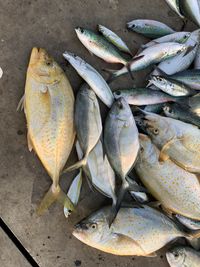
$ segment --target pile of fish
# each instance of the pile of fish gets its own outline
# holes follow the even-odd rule
[[[200,29],[190,32],[177,32],[161,22],[137,19],[127,23],[127,27],[134,32],[142,34],[152,39],[148,44],[143,44],[136,55],[132,55],[131,50],[119,36],[104,26],[98,25],[98,33],[79,27],[75,29],[78,39],[91,53],[109,63],[117,63],[123,65],[122,69],[109,71],[110,75],[106,81],[96,69],[74,53],[64,51],[63,56],[85,81],[75,97],[70,84],[64,72],[51,56],[43,48],[33,48],[31,55],[26,78],[25,93],[20,103],[25,112],[28,131],[27,135],[29,151],[34,150],[52,180],[52,185],[37,209],[38,214],[42,214],[57,199],[64,207],[64,214],[68,218],[78,204],[83,175],[88,179],[89,183],[101,193],[112,200],[112,205],[100,209],[76,225],[73,234],[77,238],[86,244],[108,253],[120,255],[155,256],[158,249],[182,236],[197,250],[200,246],[200,166]],[[189,247],[174,247],[166,255],[170,266],[200,266],[200,254]],[[144,88],[125,88],[112,91],[110,86],[112,81],[122,75],[134,77],[135,72],[145,69],[150,66],[154,68],[148,77],[148,85]],[[167,1],[182,19],[189,18],[200,27],[200,1]],[[59,178],[62,173],[74,171],[79,170],[66,195],[59,185]],[[65,166],[74,143],[77,151],[78,161],[67,169]],[[98,99],[108,107],[106,121],[102,121]],[[127,192],[132,198],[127,201]]]

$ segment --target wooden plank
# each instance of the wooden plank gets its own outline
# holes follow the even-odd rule
[[[4,73],[0,81],[0,114],[1,118],[0,131],[0,213],[4,220],[41,267],[85,266],[89,267],[104,266],[117,267],[136,266],[148,267],[153,266],[168,267],[163,253],[163,258],[158,257],[154,258],[117,257],[98,251],[83,244],[71,235],[73,225],[96,209],[106,203],[105,198],[96,192],[92,192],[85,183],[81,196],[81,200],[77,212],[72,215],[68,221],[64,217],[61,207],[57,204],[51,207],[43,217],[38,217],[34,212],[37,205],[50,185],[50,179],[35,155],[28,152],[26,137],[26,123],[23,113],[16,113],[17,104],[24,91],[25,75],[30,51],[33,46],[45,47],[64,68],[76,92],[82,81],[70,65],[66,67],[62,54],[65,50],[76,52],[99,70],[111,66],[94,56],[92,57],[78,40],[74,31],[75,26],[81,26],[95,29],[96,24],[100,23],[114,30],[127,42],[134,53],[139,49],[139,44],[144,43],[147,39],[139,35],[128,32],[125,28],[125,23],[136,18],[147,18],[156,19],[167,23],[176,30],[180,30],[182,24],[179,19],[168,7],[164,1],[156,0],[152,1],[146,0],[128,0],[120,1],[116,0],[58,1],[37,0],[33,1],[23,1],[23,5],[18,1],[0,0],[0,24],[1,28],[0,49],[1,67]],[[126,75],[112,84],[112,88],[133,86],[133,81]],[[135,83],[141,86],[145,83],[147,71],[135,75]],[[61,183],[63,188],[67,189],[74,173],[67,175],[63,175]],[[103,118],[106,114],[106,109],[102,106]],[[68,164],[75,160],[74,152]],[[193,28],[192,24],[187,23],[188,30]],[[102,71],[102,75],[106,76]]]
[[[31,266],[18,249],[15,245],[4,232],[1,228],[0,231],[0,266],[5,267],[31,267]]]

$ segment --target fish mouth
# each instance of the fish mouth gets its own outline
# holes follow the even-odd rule
[[[39,61],[46,61],[50,60],[50,61],[52,60],[51,57],[50,57],[45,49],[36,47],[33,47],[30,58],[30,65],[33,65]]]
[[[75,54],[71,52],[66,51],[63,53],[63,57],[67,60],[70,60],[72,57],[75,58],[78,56],[76,55]]]
[[[136,27],[136,25],[134,24],[135,23],[130,22],[126,23],[126,25],[127,29],[131,29]]]

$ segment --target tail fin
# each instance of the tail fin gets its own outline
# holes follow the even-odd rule
[[[129,188],[129,184],[125,179],[123,182],[118,196],[117,199],[116,203],[114,203],[112,207],[111,208],[111,209],[108,220],[109,226],[110,227],[116,217],[121,205],[121,203],[123,199],[125,194]]]
[[[60,186],[57,186],[56,190],[53,184],[45,195],[41,202],[39,206],[38,206],[36,211],[38,215],[42,215],[45,211],[47,209],[56,201],[58,201],[63,205],[66,207],[68,207],[69,210],[73,211],[74,209],[74,207],[71,201],[67,196],[61,189]]]
[[[86,165],[87,163],[87,156],[87,155],[83,157],[85,158],[83,158],[79,161],[77,162],[73,165],[65,169],[63,172],[64,173],[70,172],[80,168]]]
[[[107,72],[109,75],[108,79],[106,81],[108,84],[115,80],[117,77],[117,71],[119,70],[116,70],[104,68],[103,70],[102,68],[102,71]]]

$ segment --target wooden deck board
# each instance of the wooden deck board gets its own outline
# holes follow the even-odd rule
[[[105,198],[96,192],[92,192],[85,182],[77,212],[67,221],[59,204],[54,204],[44,216],[38,217],[34,212],[37,205],[50,185],[51,181],[34,153],[29,153],[27,148],[26,133],[26,123],[23,113],[16,113],[17,104],[24,91],[25,75],[30,52],[33,46],[45,47],[64,68],[75,92],[79,87],[82,81],[70,65],[66,67],[62,54],[65,50],[76,52],[99,70],[111,66],[94,56],[92,57],[78,40],[74,31],[75,26],[81,26],[95,29],[96,24],[100,23],[114,30],[127,41],[134,54],[142,43],[148,40],[144,37],[128,32],[125,28],[125,23],[136,18],[148,18],[160,20],[179,30],[182,25],[179,18],[168,8],[164,1],[158,0],[151,1],[145,0],[130,0],[120,1],[116,0],[58,1],[22,1],[0,0],[0,65],[4,73],[0,83],[0,165],[0,215],[8,225],[41,267],[71,267],[80,265],[84,267],[102,267],[106,266],[115,267],[138,266],[147,267],[153,266],[168,267],[165,257],[148,258],[124,257],[118,257],[106,254],[89,247],[76,240],[71,234],[73,225],[93,210],[99,207],[105,202]],[[113,83],[111,88],[133,86],[133,82],[127,75]],[[62,187],[66,189],[74,174],[62,176]],[[144,83],[146,71],[136,75],[134,83],[139,84]],[[192,25],[188,22],[187,29],[193,29]],[[74,153],[70,158],[71,162],[75,160]],[[102,111],[105,118],[105,108],[102,107]],[[10,257],[6,253],[3,257]]]

